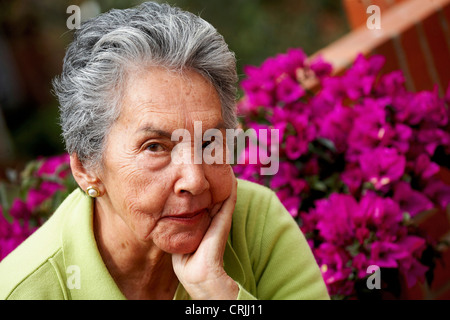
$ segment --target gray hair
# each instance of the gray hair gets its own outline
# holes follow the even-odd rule
[[[146,2],[137,7],[123,10],[112,10],[82,24],[81,28],[75,32],[73,41],[69,46],[65,56],[62,74],[53,81],[54,91],[59,100],[62,132],[67,151],[71,154],[76,153],[84,165],[96,166],[101,163],[105,139],[110,128],[120,113],[121,94],[126,76],[126,70],[133,66],[137,67],[143,64],[149,64],[161,66],[173,71],[194,70],[210,81],[215,88],[221,100],[223,119],[227,128],[235,128],[237,123],[235,108],[237,75],[235,58],[222,37],[213,26],[196,15],[165,4]]]

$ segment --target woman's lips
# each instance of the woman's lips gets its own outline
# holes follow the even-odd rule
[[[186,213],[182,213],[165,216],[162,218],[183,223],[191,223],[196,222],[201,219],[203,215],[207,212],[206,208],[202,209],[201,209],[194,212]]]

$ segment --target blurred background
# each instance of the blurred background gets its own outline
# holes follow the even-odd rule
[[[124,8],[140,4],[145,1],[131,0],[0,0],[0,180],[5,168],[19,169],[28,161],[39,156],[48,156],[58,154],[64,151],[58,124],[57,102],[51,91],[51,80],[61,72],[65,49],[72,39],[73,31],[68,29],[66,22],[72,14],[66,12],[69,5],[76,5],[80,7],[82,21],[113,8]],[[199,15],[214,25],[225,38],[231,48],[236,54],[239,74],[242,79],[244,65],[257,65],[270,56],[283,52],[292,47],[301,47],[309,55],[315,52],[347,33],[349,29],[342,2],[338,0],[171,0],[166,2]]]

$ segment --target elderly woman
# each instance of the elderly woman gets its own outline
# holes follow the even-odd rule
[[[133,9],[113,10],[87,22],[75,33],[74,40],[67,50],[62,75],[53,83],[60,102],[62,128],[73,174],[80,188],[71,194],[48,221],[0,264],[0,297],[6,299],[327,299],[328,295],[319,269],[304,237],[295,223],[272,191],[258,185],[235,178],[229,164],[186,161],[180,164],[173,161],[173,150],[182,155],[192,155],[193,142],[171,138],[174,130],[183,129],[195,136],[194,123],[201,122],[203,132],[209,129],[224,130],[236,127],[235,102],[236,76],[234,56],[216,30],[208,23],[194,15],[169,6],[149,2]],[[203,149],[212,143],[227,143],[218,139],[202,143]]]

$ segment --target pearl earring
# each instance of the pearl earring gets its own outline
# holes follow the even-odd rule
[[[99,196],[100,196],[100,192],[98,188],[94,186],[89,186],[86,190],[86,194],[93,198],[95,198]]]

